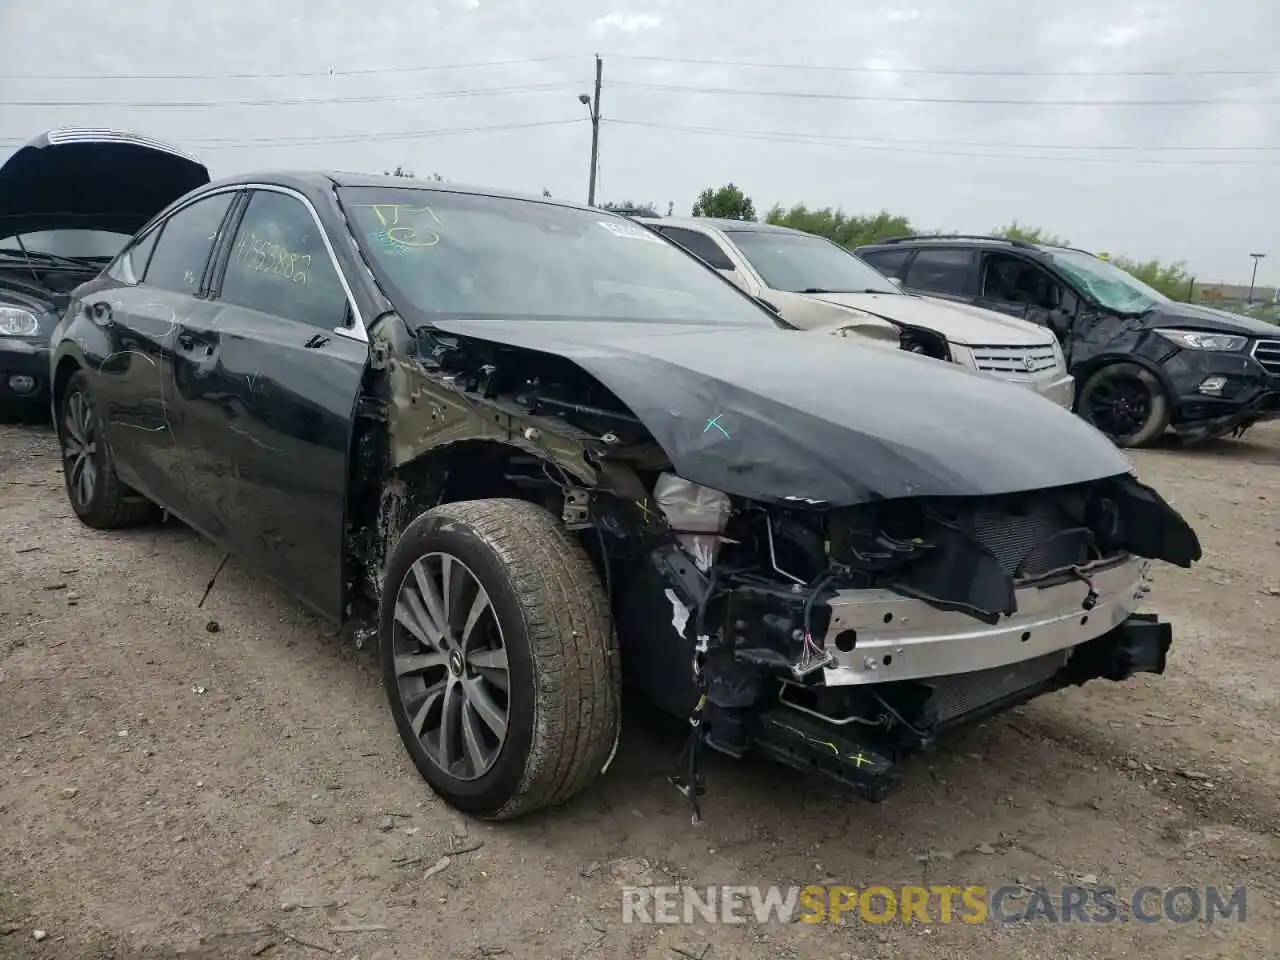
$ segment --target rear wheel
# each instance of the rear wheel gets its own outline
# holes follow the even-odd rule
[[[1134,363],[1116,363],[1098,370],[1087,379],[1078,396],[1077,409],[1079,415],[1105,434],[1119,447],[1132,448],[1145,446],[1164,434],[1169,425],[1171,415],[1169,401],[1158,379],[1146,368]]]
[[[460,810],[493,819],[508,819],[570,799],[604,770],[616,745],[619,728],[620,679],[618,651],[607,602],[586,553],[549,512],[522,500],[492,499],[445,504],[419,516],[400,536],[387,567],[380,621],[382,675],[397,729],[421,776],[449,803]]]
[[[88,375],[79,370],[70,379],[58,405],[57,429],[61,447],[65,485],[73,509],[85,525],[99,529],[113,529],[135,525],[156,519],[159,515],[158,507],[121,482],[116,473],[112,453],[103,431],[101,418],[90,393]]]

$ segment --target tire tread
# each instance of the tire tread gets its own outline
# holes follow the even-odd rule
[[[523,615],[534,668],[534,728],[530,752],[519,787],[501,807],[483,816],[487,819],[508,820],[544,807],[559,805],[585,788],[600,774],[614,748],[620,724],[621,674],[618,646],[608,603],[587,553],[553,515],[539,506],[519,499],[494,499],[452,502],[432,509],[415,520],[403,534],[411,537],[417,525],[454,521],[469,527],[500,559]]]

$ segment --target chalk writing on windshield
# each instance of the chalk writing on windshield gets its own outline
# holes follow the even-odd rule
[[[407,204],[359,204],[358,206],[372,210],[384,230],[369,234],[379,244],[391,250],[391,244],[409,248],[424,248],[436,246],[442,237],[436,229],[445,227],[430,206],[415,206]]]

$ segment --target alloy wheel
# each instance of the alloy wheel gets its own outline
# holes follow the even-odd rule
[[[1095,427],[1112,437],[1130,437],[1141,431],[1152,415],[1152,397],[1149,387],[1135,376],[1122,375],[1102,380],[1093,387],[1087,402],[1086,417]]]
[[[415,734],[435,767],[458,780],[476,780],[489,771],[498,758],[506,738],[510,712],[508,656],[504,636],[489,595],[472,570],[459,559],[447,553],[429,553],[414,562],[400,584],[395,603],[392,651],[399,698]]]
[[[77,389],[69,394],[64,405],[62,437],[65,470],[68,490],[79,508],[88,509],[95,493],[98,481],[98,440],[95,423],[87,397]]]

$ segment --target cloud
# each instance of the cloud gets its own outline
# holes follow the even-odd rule
[[[1030,4],[1025,0],[900,0],[878,4],[832,4],[823,0],[706,0],[682,5],[669,0],[482,0],[406,0],[393,7],[371,3],[354,18],[347,0],[272,0],[221,0],[196,18],[173,18],[168,0],[133,0],[110,8],[77,0],[6,5],[0,43],[5,105],[0,140],[22,143],[48,127],[71,124],[120,126],[169,141],[206,159],[217,175],[274,167],[310,167],[381,171],[396,167],[523,191],[586,199],[591,129],[578,95],[592,92],[597,51],[604,57],[599,196],[688,209],[700,188],[733,180],[764,210],[775,202],[903,212],[924,228],[985,230],[1013,219],[1041,226],[1087,247],[1187,262],[1201,280],[1248,280],[1249,251],[1274,251],[1258,272],[1280,271],[1280,227],[1264,198],[1280,195],[1280,106],[1280,77],[1272,75],[1117,76],[1117,72],[1278,69],[1263,38],[1280,36],[1280,6],[1269,0],[1233,0],[1229,12],[1200,0],[1091,0]],[[1252,100],[1165,106],[894,102],[891,97],[958,100]],[[139,106],[143,100],[301,99],[329,102],[169,109]],[[700,92],[701,88],[881,98],[844,100]],[[109,100],[108,106],[18,106],[13,100]],[[126,74],[215,74],[213,79],[127,80]],[[76,57],[49,57],[45,40],[52,35]],[[36,75],[77,73],[91,80],[37,80]]]
[[[591,25],[592,32],[598,36],[614,31],[630,34],[657,28],[662,23],[661,18],[651,14],[639,13],[626,13],[615,11],[595,20]]]

